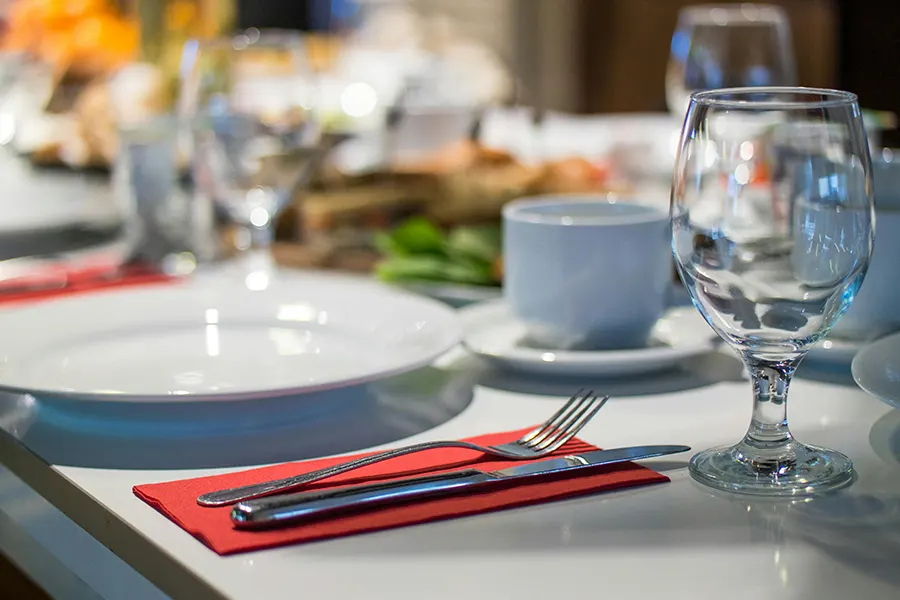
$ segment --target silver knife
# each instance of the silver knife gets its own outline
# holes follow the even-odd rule
[[[295,493],[247,501],[237,504],[231,511],[231,521],[238,529],[265,529],[293,524],[339,513],[393,504],[412,498],[437,497],[461,493],[468,488],[499,480],[514,480],[545,475],[562,471],[574,470],[685,452],[690,450],[689,446],[667,445],[655,445],[603,450],[539,461],[490,472],[468,469],[446,473],[326,490]]]

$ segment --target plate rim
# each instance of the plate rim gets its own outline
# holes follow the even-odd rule
[[[10,384],[0,378],[0,392],[29,395],[36,399],[51,398],[73,401],[116,403],[166,403],[170,404],[253,400],[257,398],[273,398],[304,395],[366,384],[416,370],[427,366],[460,344],[463,332],[461,320],[455,310],[436,300],[403,290],[384,285],[367,278],[331,276],[313,271],[295,272],[278,270],[278,276],[290,278],[311,278],[323,282],[334,281],[355,283],[377,289],[390,296],[401,296],[421,305],[427,305],[434,314],[441,313],[442,327],[448,330],[437,341],[431,351],[418,354],[415,359],[389,369],[378,369],[358,376],[320,383],[228,392],[208,392],[188,394],[86,392]],[[99,291],[95,294],[76,295],[61,297],[48,306],[89,301],[101,294],[106,297],[139,294],[143,291],[141,287],[126,287]],[[200,273],[175,284],[178,289],[189,289],[192,284],[204,285],[211,276],[225,281],[229,279],[226,273],[207,273],[202,274],[202,281],[196,282]],[[14,304],[8,308],[0,308],[0,318],[5,318],[20,311],[39,309],[43,304]],[[238,280],[232,280],[234,285],[239,285]]]
[[[883,356],[888,355],[887,349],[892,346],[900,346],[900,332],[896,332],[871,343],[863,345],[861,349],[855,355],[851,363],[851,373],[855,383],[864,391],[881,401],[893,407],[900,408],[900,393],[896,398],[892,398],[875,391],[870,384],[865,383],[865,377],[861,376],[862,365],[867,360],[866,356],[870,354],[874,354]]]

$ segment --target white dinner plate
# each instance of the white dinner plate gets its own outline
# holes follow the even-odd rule
[[[866,346],[858,352],[852,362],[851,369],[855,381],[862,389],[890,405],[900,409],[900,332],[883,338]]]
[[[309,273],[278,272],[269,278],[260,273],[249,276],[221,269],[200,273],[182,282],[91,293],[0,312],[0,389],[49,396],[99,401],[159,401],[254,398],[321,390],[361,383],[423,367],[459,343],[461,330],[456,312],[437,302],[364,279]]]
[[[694,307],[672,308],[655,325],[648,348],[627,350],[589,351],[565,351],[544,349],[528,346],[526,326],[513,318],[505,301],[497,300],[470,306],[460,311],[464,330],[463,344],[473,353],[499,366],[517,371],[551,375],[574,376],[621,376],[652,372],[672,367],[685,359],[712,351],[720,340]]]

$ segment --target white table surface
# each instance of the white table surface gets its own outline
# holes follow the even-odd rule
[[[456,351],[432,368],[369,386],[266,403],[170,408],[141,414],[133,407],[84,410],[76,406],[44,406],[22,397],[0,397],[0,460],[10,472],[0,473],[0,499],[8,481],[25,489],[19,506],[2,501],[0,514],[32,537],[30,547],[0,539],[0,545],[22,564],[28,563],[27,547],[66,562],[80,584],[104,598],[162,598],[222,598],[275,600],[281,598],[497,599],[502,598],[768,598],[900,598],[900,411],[892,411],[838,375],[823,376],[804,366],[791,391],[791,423],[800,440],[841,449],[852,457],[860,474],[857,483],[834,498],[794,504],[711,492],[689,479],[685,458],[646,461],[673,478],[671,483],[354,537],[220,557],[131,494],[133,485],[238,469],[246,466],[422,440],[459,437],[526,426],[542,420],[582,381],[533,380],[490,371]],[[604,447],[650,443],[682,443],[698,449],[737,440],[744,431],[750,414],[749,386],[737,361],[723,350],[679,371],[627,381],[588,382],[615,396],[582,437]],[[74,589],[68,581],[50,581],[59,589]],[[97,550],[96,540],[112,552]]]

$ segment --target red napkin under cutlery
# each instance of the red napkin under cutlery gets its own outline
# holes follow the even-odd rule
[[[0,283],[0,305],[6,305],[30,302],[88,292],[131,286],[170,282],[177,278],[163,273],[150,266],[137,264],[133,264],[122,268],[110,270],[106,265],[96,267],[86,266],[77,270],[46,270]]]
[[[668,477],[634,463],[623,463],[598,467],[584,471],[552,474],[531,480],[515,482],[501,481],[480,487],[476,494],[422,500],[408,504],[385,507],[375,511],[343,515],[339,517],[280,529],[253,531],[235,529],[230,520],[231,507],[201,507],[195,499],[203,493],[286,477],[341,463],[370,453],[358,455],[326,458],[264,467],[234,473],[137,486],[133,487],[134,494],[220,555],[224,555],[376,531],[534,504],[626,487],[670,481]],[[522,463],[489,457],[469,450],[451,448],[425,451],[375,464],[309,485],[307,489],[322,489],[458,470],[473,467],[483,471],[494,471]],[[513,441],[525,433],[528,429],[473,437],[467,440],[482,445],[500,444]],[[574,438],[552,456],[560,456],[588,452],[598,448]]]

